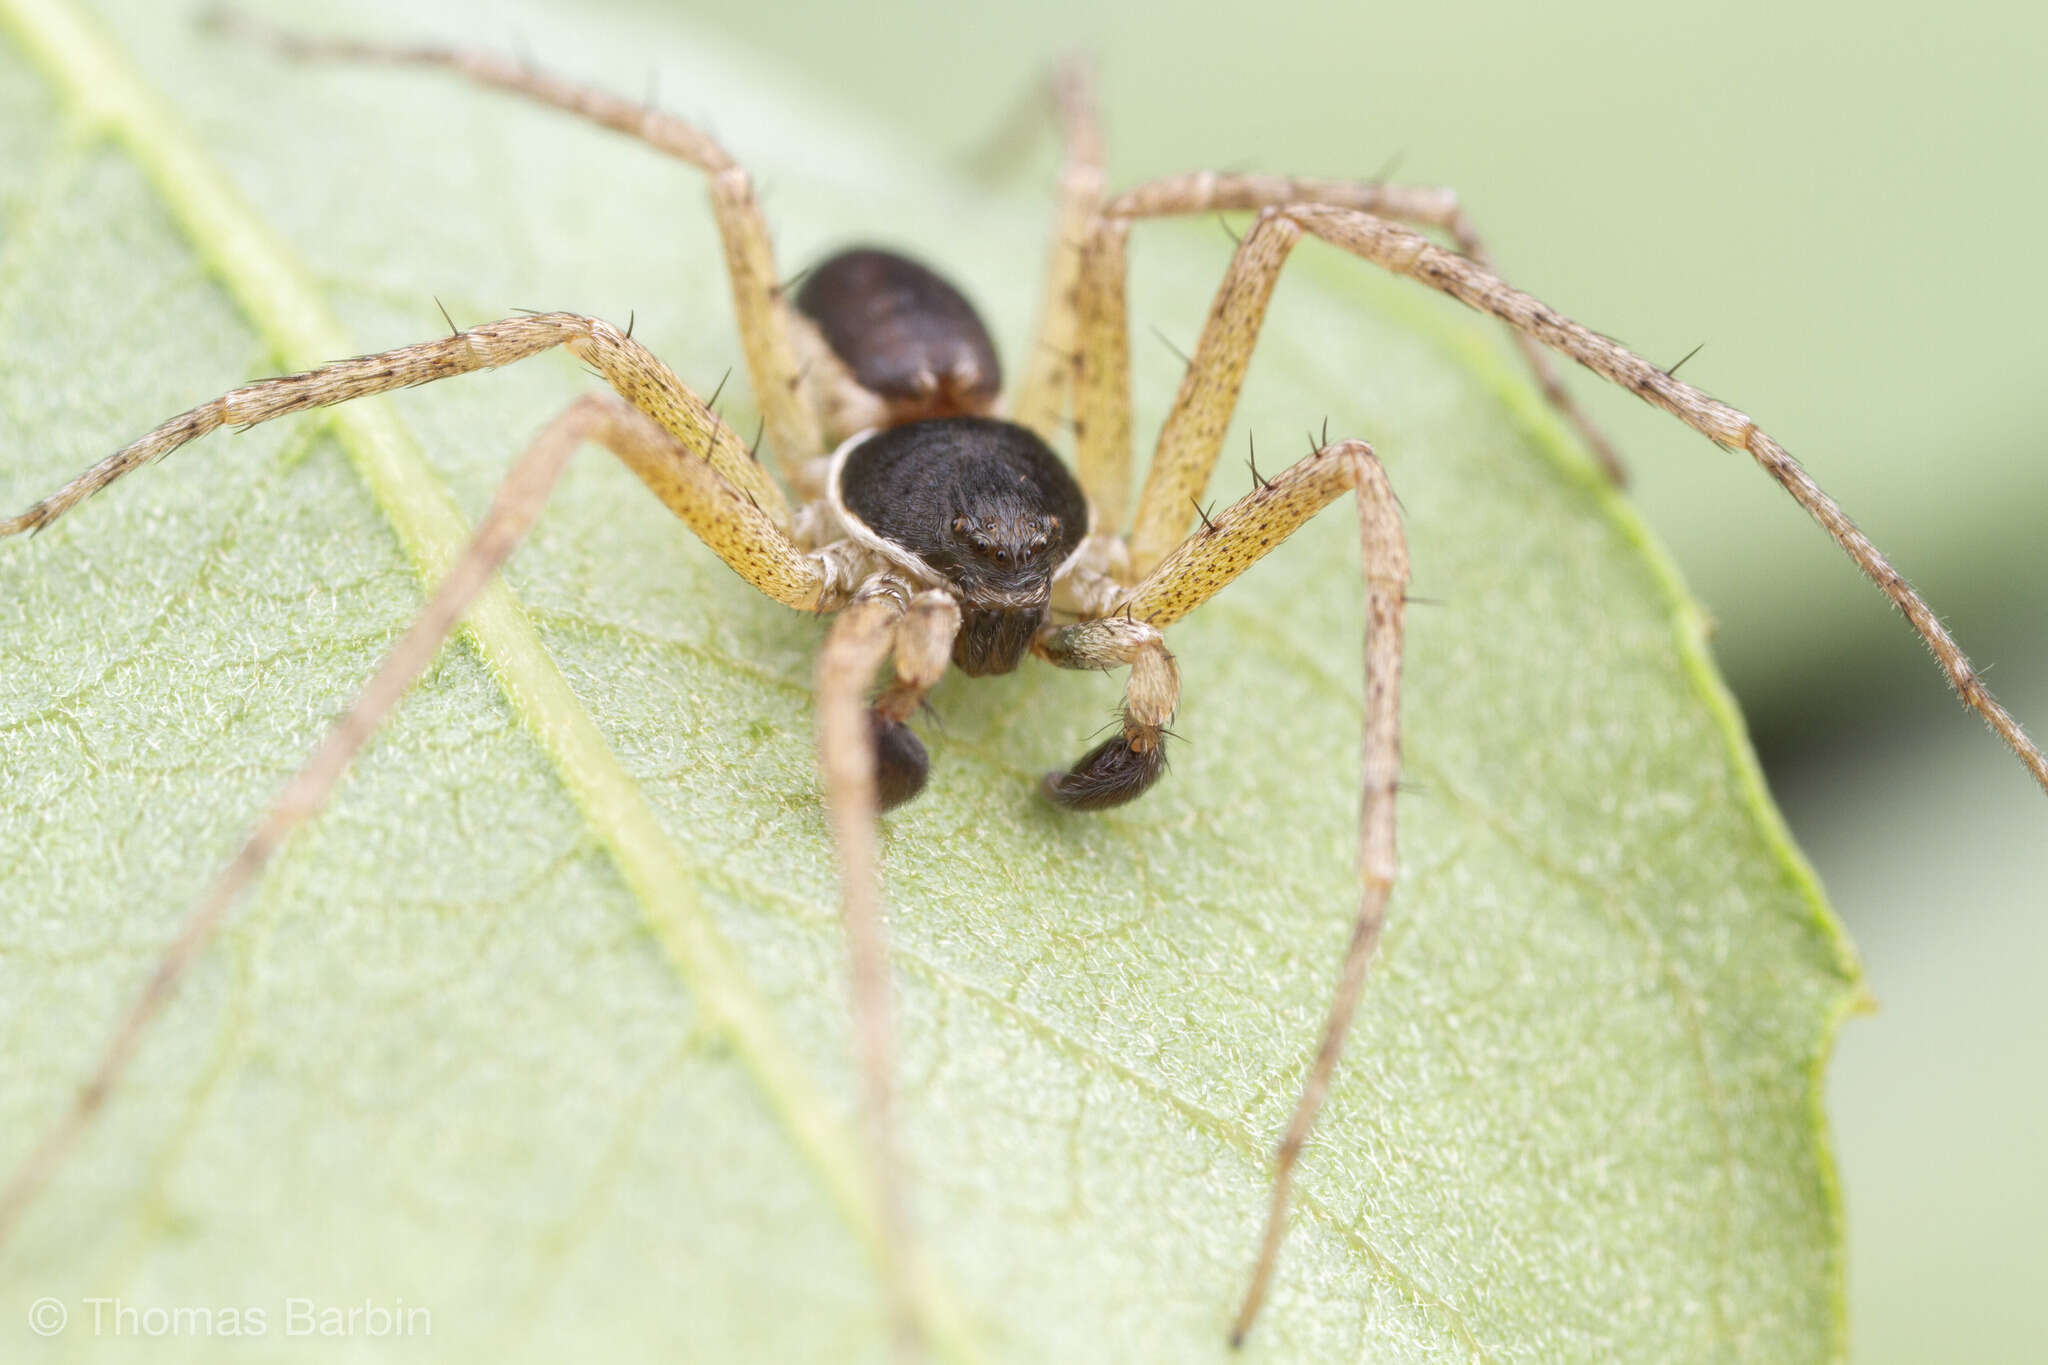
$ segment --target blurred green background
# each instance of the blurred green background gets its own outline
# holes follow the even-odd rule
[[[1201,166],[1368,177],[1396,162],[1398,178],[1455,185],[1510,277],[1568,313],[1669,364],[1704,342],[1684,376],[1747,410],[1806,463],[1927,595],[2021,719],[2048,733],[2048,560],[2039,529],[2048,500],[2048,384],[2039,376],[2048,275],[2009,259],[2048,212],[2040,58],[2048,49],[2048,10],[2015,4],[1693,4],[1241,5],[1199,0],[981,5],[920,0],[737,6],[686,0],[696,18],[963,165],[1056,53],[1079,48],[1100,59],[1114,183]],[[1720,625],[1717,643],[1788,816],[1864,954],[1881,1013],[1847,1028],[1829,1090],[1850,1222],[1852,1324],[1859,1361],[2036,1360],[2048,1331],[2045,1126],[2048,1041],[2034,982],[2048,949],[2048,806],[2008,753],[1954,703],[1901,620],[1758,470],[1590,380],[1575,386],[1632,459],[1638,499]],[[1156,320],[1185,346],[1199,322]],[[664,102],[695,115],[686,92],[663,91]],[[744,158],[746,129],[720,128]]]

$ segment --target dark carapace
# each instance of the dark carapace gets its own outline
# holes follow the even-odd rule
[[[1088,505],[1081,490],[1057,455],[1026,427],[988,417],[927,419],[883,430],[852,444],[834,464],[833,494],[842,516],[856,534],[882,542],[905,567],[952,587],[962,606],[963,623],[952,652],[955,665],[973,676],[1009,672],[1017,666],[1049,609],[1053,578],[1088,533]]]

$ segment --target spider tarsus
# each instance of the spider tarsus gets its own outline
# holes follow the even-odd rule
[[[920,740],[907,724],[891,719],[872,709],[869,714],[876,769],[876,789],[878,810],[886,812],[911,800],[925,788],[930,768],[928,753]]]
[[[1067,810],[1094,811],[1119,806],[1141,795],[1163,774],[1167,766],[1163,736],[1155,731],[1140,744],[1128,731],[1115,736],[1089,751],[1067,773],[1047,773],[1040,788],[1048,799]]]

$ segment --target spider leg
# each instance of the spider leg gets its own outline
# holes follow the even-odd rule
[[[1161,437],[1131,536],[1131,565],[1138,574],[1149,571],[1187,528],[1216,458],[1277,275],[1304,230],[1396,274],[1407,275],[1500,320],[1669,412],[1720,446],[1747,452],[1820,524],[1858,567],[1888,596],[1927,645],[1961,701],[1982,716],[2047,792],[2048,758],[2012,716],[1993,699],[1977,671],[1929,606],[1795,459],[1745,415],[1509,285],[1479,263],[1432,243],[1418,232],[1358,210],[1309,204],[1264,209],[1237,248]],[[1094,290],[1122,280],[1124,237],[1115,218],[1098,220],[1083,267],[1097,273]],[[1100,400],[1121,411],[1128,432],[1128,349],[1105,352],[1116,370],[1091,390],[1085,369],[1077,402]],[[1084,437],[1097,419],[1084,411]],[[1093,291],[1084,278],[1084,304]]]
[[[511,363],[557,346],[568,348],[691,454],[686,457],[649,454],[636,444],[621,452],[637,474],[739,574],[766,595],[797,609],[816,610],[847,587],[837,561],[805,555],[783,532],[789,518],[782,494],[731,430],[653,354],[603,321],[565,312],[501,320],[444,338],[329,364],[303,373],[258,381],[179,415],[109,456],[18,516],[0,519],[0,537],[40,529],[91,494],[143,465],[223,426],[244,427],[298,412]]]
[[[702,467],[701,462],[647,416],[609,396],[590,395],[576,401],[542,431],[506,476],[465,550],[442,579],[429,602],[261,820],[182,925],[68,1109],[49,1129],[0,1190],[0,1244],[4,1242],[23,1210],[75,1146],[136,1054],[145,1030],[174,996],[184,975],[238,899],[293,830],[319,812],[356,753],[425,670],[472,601],[529,531],[573,452],[587,440],[604,444],[637,469],[662,464]]]
[[[1399,693],[1408,556],[1398,508],[1382,467],[1366,443],[1349,441],[1326,446],[1299,461],[1204,523],[1116,606],[1117,615],[1050,632],[1070,652],[1106,647],[1138,626],[1156,640],[1158,631],[1197,608],[1348,489],[1356,494],[1367,608],[1359,854],[1360,902],[1315,1057],[1277,1149],[1269,1208],[1250,1283],[1230,1333],[1233,1344],[1242,1344],[1267,1294],[1284,1237],[1296,1163],[1327,1091],[1347,1037],[1395,877],[1395,803],[1400,761]]]
[[[1097,215],[1084,238],[1076,290],[1077,328],[1074,368],[1075,461],[1077,476],[1096,513],[1098,527],[1114,535],[1128,526],[1132,425],[1127,287],[1127,252],[1130,220]]]
[[[1485,245],[1452,188],[1355,181],[1212,172],[1204,171],[1152,180],[1116,197],[1104,212],[1119,218],[1143,218],[1217,211],[1252,211],[1303,203],[1358,210],[1401,223],[1437,229],[1448,235],[1463,255],[1489,272],[1496,270]],[[1612,484],[1626,484],[1626,470],[1613,444],[1570,395],[1549,355],[1526,331],[1511,327],[1509,332],[1547,400],[1576,429]]]
[[[521,61],[482,50],[430,44],[410,45],[307,36],[283,30],[225,7],[208,12],[207,22],[223,31],[258,42],[292,59],[326,59],[447,68],[489,87],[544,103],[627,135],[707,173],[713,213],[720,233],[746,362],[768,437],[787,478],[796,482],[803,462],[823,452],[819,421],[800,393],[799,371],[785,316],[781,278],[775,266],[771,238],[747,173],[714,138],[690,123],[641,103],[534,70]]]
[[[1270,298],[1287,256],[1302,233],[1298,225],[1280,216],[1262,216],[1236,248],[1172,407],[1161,428],[1130,535],[1132,571],[1148,574],[1187,534],[1227,432]]]
[[[1928,646],[1963,704],[1978,712],[2020,759],[2044,791],[2048,791],[2048,757],[1993,697],[1968,658],[1924,600],[1801,465],[1747,415],[1678,380],[1658,366],[1505,283],[1482,265],[1435,245],[1411,230],[1355,210],[1303,205],[1279,211],[1319,237],[1396,274],[1407,275],[1503,321],[1664,410],[1724,448],[1746,452],[1794,498],[1895,605]]]
[[[867,687],[904,631],[913,589],[885,572],[869,579],[835,620],[818,663],[818,729],[826,811],[841,866],[844,926],[848,944],[856,1061],[860,1073],[870,1155],[880,1207],[882,1268],[899,1342],[911,1341],[908,1221],[892,1114],[893,1031],[884,918],[881,909],[876,826],[880,803],[877,764],[879,737],[864,698]],[[935,632],[912,627],[907,653],[917,656]]]
[[[1084,59],[1070,57],[1054,74],[1053,89],[1063,141],[1063,162],[1058,183],[1058,205],[1043,286],[1038,326],[1010,406],[1010,418],[1032,429],[1051,443],[1068,408],[1077,330],[1077,288],[1082,244],[1104,194],[1104,145],[1096,103],[1092,69]]]

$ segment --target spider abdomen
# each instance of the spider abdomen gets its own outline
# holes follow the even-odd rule
[[[995,418],[961,417],[920,421],[886,429],[849,443],[834,460],[830,489],[835,508],[854,535],[922,578],[947,587],[961,600],[964,621],[953,648],[953,662],[970,675],[1009,672],[1021,660],[1050,603],[1052,581],[1088,533],[1089,509],[1084,493],[1057,455],[1030,429]]]
[[[810,320],[857,384],[883,402],[890,424],[937,417],[988,413],[993,407],[1001,387],[1000,367],[990,335],[972,305],[954,285],[926,267],[901,255],[873,248],[856,248],[834,255],[810,270],[792,302]]]

